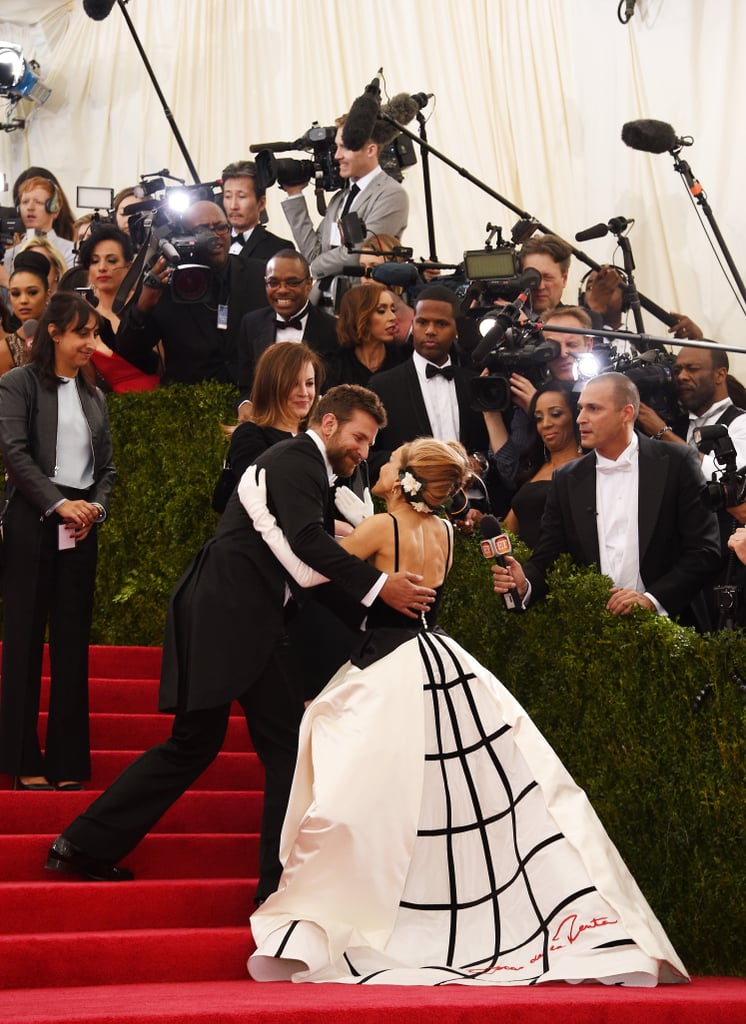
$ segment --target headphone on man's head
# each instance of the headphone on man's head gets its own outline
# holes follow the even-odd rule
[[[629,304],[627,298],[627,290],[628,281],[626,273],[622,268],[612,265],[614,270],[619,274],[624,293],[622,308],[622,313],[628,312],[629,308]],[[585,302],[586,283],[591,274],[598,268],[591,267],[583,276],[580,281],[578,289],[578,305],[583,306]]]
[[[53,189],[53,195],[45,201],[45,208],[46,212],[55,215],[61,210],[61,203],[58,189],[55,183],[48,179]]]
[[[47,182],[53,188],[53,195],[46,200],[44,206],[47,213],[55,215],[61,210],[61,201],[58,188],[54,181],[48,178],[42,179]],[[21,197],[19,194],[16,206],[16,211],[20,217]]]

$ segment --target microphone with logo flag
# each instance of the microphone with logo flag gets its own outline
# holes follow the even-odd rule
[[[484,515],[481,519],[479,525],[482,536],[480,547],[484,557],[496,561],[501,567],[506,567],[505,556],[512,552],[512,546],[509,538],[503,531],[499,520],[491,515]],[[502,595],[506,608],[513,611],[518,610],[518,604],[514,593],[508,591]]]

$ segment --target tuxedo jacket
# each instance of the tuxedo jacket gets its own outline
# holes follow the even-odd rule
[[[238,384],[238,337],[241,321],[246,313],[267,305],[263,263],[259,260],[229,254],[226,274],[214,278],[221,291],[219,301],[228,304],[228,329],[218,329],[216,296],[210,295],[203,302],[183,303],[174,301],[169,290],[164,290],[155,308],[144,316],[133,306],[124,312],[115,340],[117,353],[147,374],[159,371],[159,356],[155,347],[160,340],[163,344],[165,368],[162,383],[193,383],[208,379]]]
[[[159,702],[161,711],[194,710],[221,706],[240,696],[260,677],[285,630],[284,609],[285,585],[289,578],[255,529],[234,490],[215,533],[191,563],[172,595],[167,617]],[[293,438],[277,443],[257,458],[256,465],[266,470],[268,504],[294,551],[300,558],[334,582],[350,605],[363,611],[359,603],[380,577],[380,572],[345,551],[333,539],[333,508],[325,463],[313,440],[304,433]]]
[[[380,397],[386,410],[388,419],[387,426],[379,432],[370,457],[373,480],[377,479],[379,468],[399,446],[420,436],[432,436],[432,430],[414,363],[411,357],[398,367],[373,375],[367,386]],[[459,413],[459,439],[468,451],[488,451],[488,436],[483,417],[470,407],[470,381],[476,374],[467,368],[454,366],[454,381]]]
[[[315,281],[341,275],[345,265],[359,263],[358,255],[350,254],[345,246],[331,247],[330,237],[332,228],[340,216],[345,196],[345,189],[335,194],[329,202],[326,213],[317,229],[313,227],[305,197],[301,194],[284,201],[282,205],[298,248],[308,261]],[[408,195],[402,185],[385,172],[380,172],[354,199],[348,212],[357,213],[365,225],[366,234],[391,234],[401,239],[407,224],[409,205]],[[318,302],[318,288],[311,295],[311,302]]]
[[[241,322],[238,337],[238,382],[242,401],[249,396],[256,364],[262,353],[275,342],[277,316],[273,308],[268,307],[245,314]],[[313,306],[309,306],[307,318],[301,340],[324,358],[338,350],[336,322],[332,316]]]
[[[260,260],[266,263],[273,255],[282,250],[295,248],[294,242],[281,238],[270,232],[262,224],[257,224],[252,231],[249,238],[238,255],[239,258]]]
[[[638,535],[641,576],[646,590],[653,595],[670,615],[678,615],[685,609],[717,570],[720,558],[720,543],[716,516],[702,501],[703,481],[696,452],[688,447],[660,442],[639,436]],[[538,542],[531,559],[522,567],[532,585],[532,599],[546,593],[546,572],[559,554],[567,551],[578,565],[600,565],[596,501],[596,452],[591,453],[559,469],[554,473],[542,520]]]

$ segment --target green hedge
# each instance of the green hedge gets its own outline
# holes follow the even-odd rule
[[[529,711],[589,797],[691,972],[714,974],[746,973],[746,952],[738,937],[746,932],[746,702],[730,673],[735,669],[746,677],[746,640],[742,634],[721,634],[707,638],[636,609],[629,617],[613,617],[604,610],[608,582],[594,572],[561,561],[554,570],[548,599],[525,614],[509,613],[491,589],[491,577],[474,539],[457,537],[456,563],[447,588],[441,620],[445,628],[508,686]],[[110,407],[118,476],[109,521],[103,526],[93,642],[101,643],[160,644],[167,597],[186,564],[218,522],[209,501],[227,447],[218,425],[231,417],[233,393],[222,386],[171,387],[155,393],[111,396]],[[712,688],[699,713],[692,711],[692,699],[709,682]]]

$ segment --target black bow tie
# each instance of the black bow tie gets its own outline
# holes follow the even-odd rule
[[[439,367],[431,363],[427,363],[426,368],[426,378],[430,379],[437,376],[442,376],[447,380],[451,381],[454,377],[454,369],[453,365]]]
[[[231,244],[237,243],[244,247],[246,241],[243,233],[237,234],[233,236],[231,240]]]
[[[277,328],[286,328],[301,331],[303,330],[303,322],[302,317],[296,317],[288,320],[277,318],[276,323]]]

